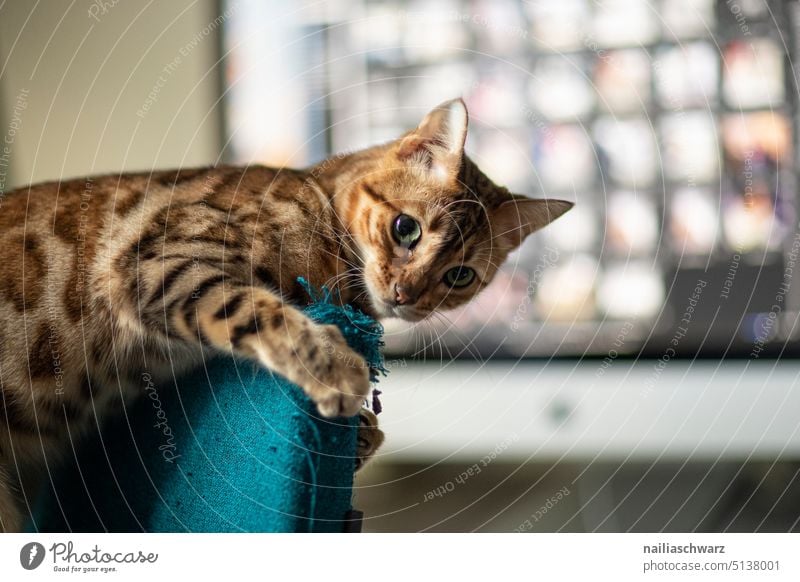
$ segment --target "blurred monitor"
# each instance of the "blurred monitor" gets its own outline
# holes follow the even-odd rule
[[[331,154],[391,139],[416,125],[427,110],[444,100],[461,94],[469,106],[471,121],[467,152],[495,181],[530,196],[566,198],[578,203],[573,211],[526,242],[477,301],[467,307],[420,324],[388,323],[388,350],[399,354],[474,357],[626,356],[698,357],[796,355],[800,281],[792,283],[800,248],[796,194],[797,86],[790,63],[797,52],[798,3],[709,0],[536,0],[382,0],[292,4],[234,0],[222,4],[231,14],[225,21],[227,156],[238,163],[309,165]]]

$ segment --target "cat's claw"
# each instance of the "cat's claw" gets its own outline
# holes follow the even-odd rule
[[[344,393],[337,389],[329,389],[323,397],[311,397],[315,400],[320,415],[327,418],[332,418],[342,416],[349,417],[354,416],[363,405],[364,397],[357,395]]]
[[[378,427],[378,420],[375,414],[366,408],[362,408],[359,413],[359,425],[357,438],[356,471],[360,470],[364,465],[368,461],[372,458],[384,441],[384,434]]]

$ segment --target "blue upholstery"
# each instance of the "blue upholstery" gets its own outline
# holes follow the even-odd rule
[[[147,389],[147,395],[80,448],[77,459],[58,471],[47,485],[31,529],[40,531],[259,532],[343,531],[351,505],[357,419],[323,419],[299,388],[251,363],[220,357],[173,385]],[[381,329],[379,324],[351,308],[333,305],[327,292],[306,309],[315,320],[339,325],[350,345],[369,359],[375,380],[381,368]]]

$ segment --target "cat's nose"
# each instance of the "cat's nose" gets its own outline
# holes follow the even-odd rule
[[[412,296],[410,291],[407,287],[400,285],[395,284],[395,301],[396,305],[404,305],[415,302],[416,298]]]

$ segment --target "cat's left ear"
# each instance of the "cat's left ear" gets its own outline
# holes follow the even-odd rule
[[[532,199],[512,193],[511,199],[500,204],[492,213],[492,226],[493,236],[501,238],[512,247],[517,247],[530,234],[542,228],[564,214],[574,206],[572,202],[554,199]]]
[[[445,182],[457,179],[463,156],[468,124],[468,115],[466,105],[460,97],[443,103],[429,112],[417,128],[402,139],[398,151],[398,156],[403,160],[422,165],[430,172],[432,178]]]

